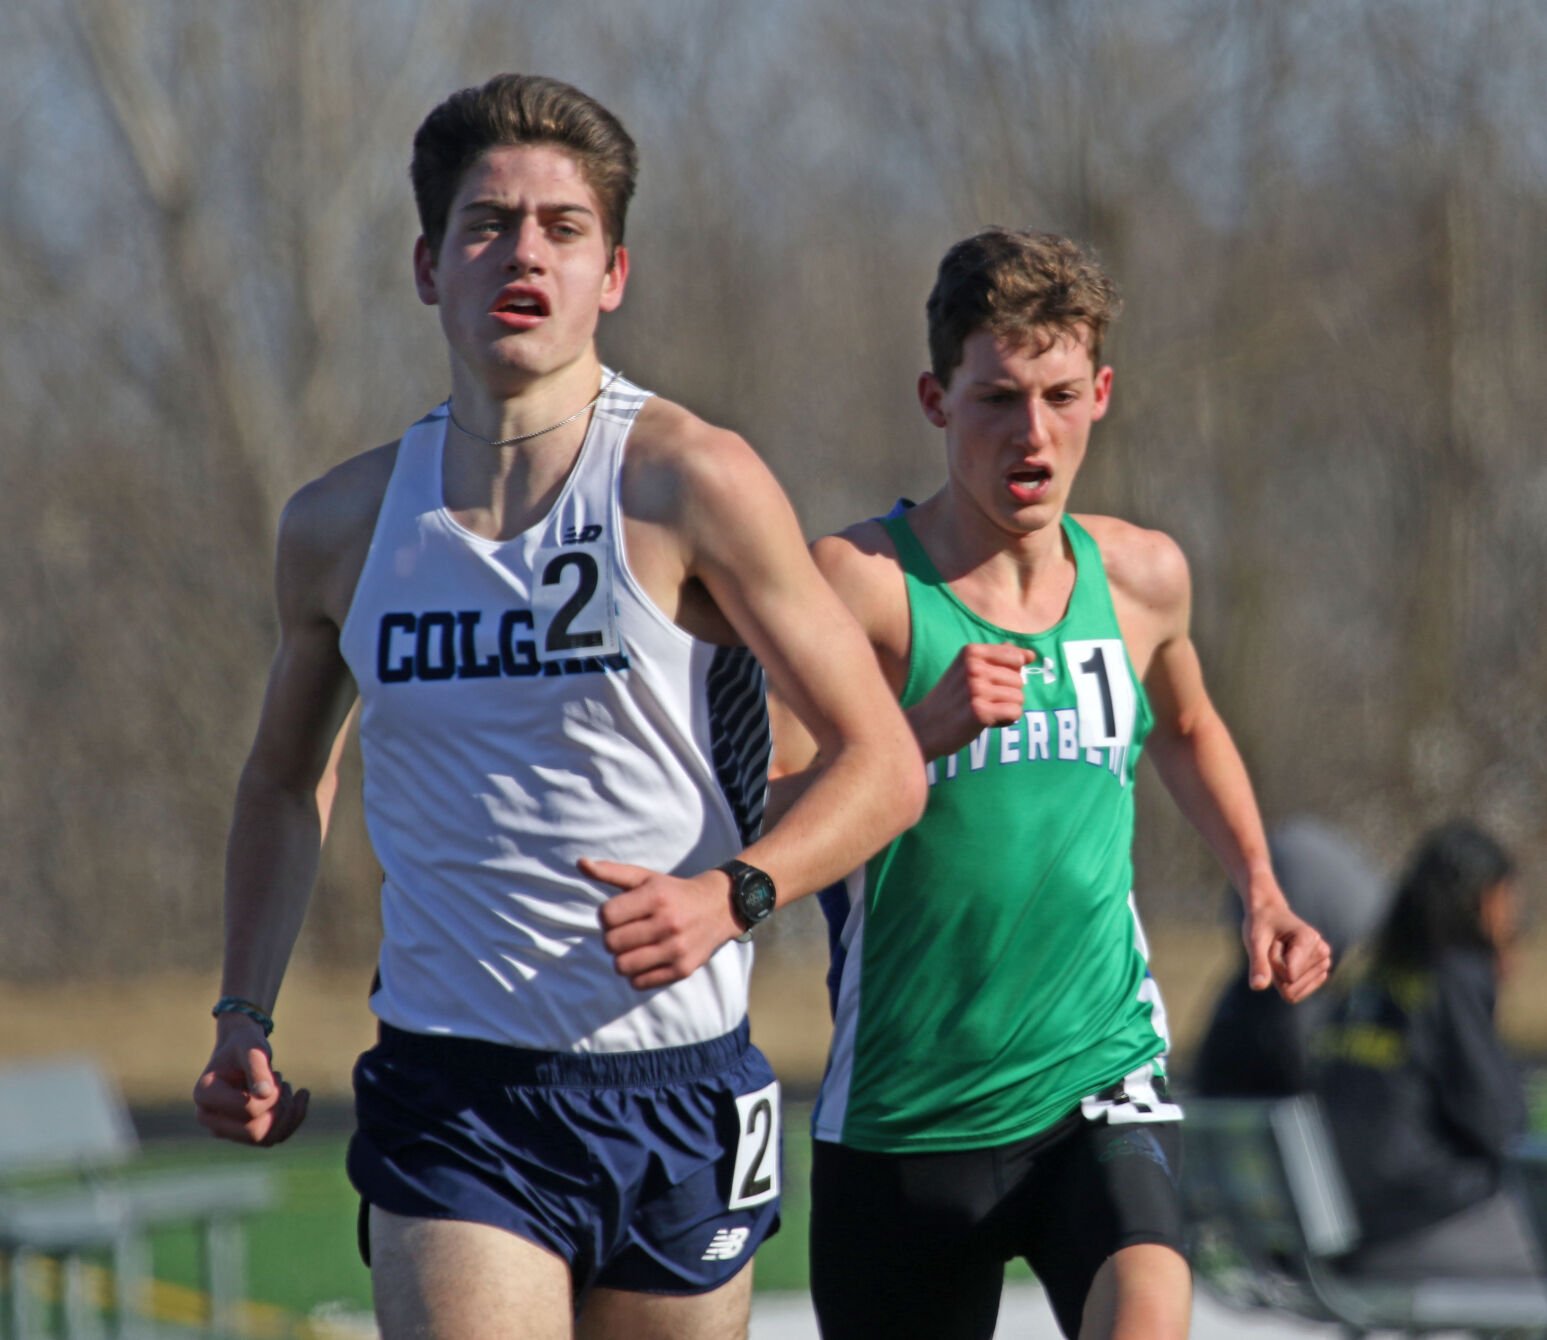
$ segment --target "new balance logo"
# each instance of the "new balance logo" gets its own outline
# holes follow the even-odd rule
[[[718,1229],[701,1259],[708,1261],[721,1261],[730,1260],[740,1255],[743,1250],[750,1233],[748,1228],[741,1227],[732,1229]]]
[[[591,523],[577,530],[574,526],[567,528],[563,534],[563,543],[567,545],[573,544],[592,543],[601,537],[603,529],[599,523]]]

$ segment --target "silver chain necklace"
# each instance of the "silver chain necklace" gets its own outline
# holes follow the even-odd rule
[[[562,427],[575,420],[595,406],[613,383],[621,375],[621,371],[614,371],[592,399],[571,415],[543,428],[501,440],[488,439],[470,431],[457,420],[451,400],[447,401],[448,415],[453,426],[465,435],[492,447],[502,447],[519,443],[545,435]]]

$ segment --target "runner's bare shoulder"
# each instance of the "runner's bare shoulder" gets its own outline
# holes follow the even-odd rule
[[[370,545],[383,497],[395,463],[399,442],[392,442],[349,458],[298,490],[285,506],[280,521],[278,549],[281,575],[294,574],[318,584],[318,599],[336,612],[346,608]]]
[[[840,531],[817,540],[810,548],[819,569],[861,624],[874,646],[896,649],[906,646],[908,618],[906,587],[894,542],[880,521],[874,518],[855,523]]]
[[[1159,611],[1185,604],[1189,598],[1190,580],[1186,558],[1177,542],[1165,532],[1140,526],[1116,517],[1095,515],[1079,515],[1074,518],[1088,531],[1101,550],[1104,570],[1112,586],[1148,609]]]
[[[767,472],[745,439],[730,430],[716,427],[679,404],[655,395],[641,409],[630,435],[623,468],[625,507],[635,518],[665,523],[680,517],[697,500],[718,495],[740,473],[751,469],[761,476]]]

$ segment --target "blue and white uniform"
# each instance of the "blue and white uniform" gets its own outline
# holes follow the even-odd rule
[[[405,432],[340,641],[359,688],[366,822],[383,873],[383,940],[372,1006],[383,1025],[383,1046],[363,1057],[356,1079],[362,1126],[351,1153],[350,1170],[366,1199],[398,1213],[497,1222],[566,1254],[583,1281],[688,1293],[718,1282],[679,1271],[666,1280],[606,1267],[631,1232],[625,1217],[608,1230],[574,1227],[555,1240],[557,1214],[527,1193],[536,1172],[509,1163],[540,1138],[519,1122],[503,1131],[499,1153],[473,1152],[469,1164],[500,1163],[497,1180],[514,1184],[514,1212],[430,1189],[444,1174],[418,1153],[397,1150],[420,1124],[435,1127],[470,1101],[466,1092],[402,1121],[403,1087],[427,1091],[426,1081],[393,1082],[404,1060],[465,1077],[494,1068],[518,1083],[639,1088],[752,1066],[704,1109],[710,1132],[680,1131],[721,1191],[703,1248],[723,1229],[749,1254],[773,1217],[777,1100],[765,1061],[745,1043],[750,946],[731,941],[685,981],[641,993],[618,974],[603,941],[597,910],[616,890],[583,877],[576,862],[588,855],[689,877],[734,856],[757,835],[765,796],[769,738],[761,667],[747,650],[706,644],[670,622],[634,578],[626,558],[619,482],[629,432],[650,394],[614,376],[597,405],[575,465],[548,514],[512,540],[488,540],[460,526],[445,506],[442,464],[448,417],[443,405]],[[771,1111],[741,1111],[766,1157],[737,1184],[713,1168],[715,1113],[751,1086],[774,1094]],[[509,1063],[466,1065],[467,1042],[520,1050]],[[743,1221],[723,1213],[749,1187],[759,1211]],[[441,1065],[431,1041],[450,1043]]]
[[[384,876],[381,981],[372,1008],[396,1028],[554,1051],[623,1051],[700,1042],[733,1031],[745,1016],[752,948],[733,940],[687,981],[642,995],[616,974],[599,932],[598,908],[614,890],[583,877],[576,861],[588,855],[688,876],[699,873],[742,851],[760,825],[769,747],[761,668],[747,650],[703,643],[671,623],[636,582],[625,557],[618,483],[627,435],[648,394],[619,378],[599,402],[575,467],[546,518],[508,542],[483,539],[460,526],[444,505],[441,461],[448,418],[443,405],[405,433],[340,642],[360,691],[366,821]]]

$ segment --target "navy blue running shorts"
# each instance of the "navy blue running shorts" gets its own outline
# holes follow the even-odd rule
[[[382,1024],[378,1044],[360,1057],[354,1072],[357,1126],[346,1161],[350,1179],[362,1198],[361,1252],[369,1265],[368,1207],[374,1204],[395,1215],[468,1221],[499,1227],[551,1250],[569,1263],[577,1300],[592,1286],[671,1295],[707,1293],[729,1281],[778,1226],[781,1155],[779,1087],[764,1056],[750,1045],[745,1021],[738,1030],[706,1043],[630,1053],[576,1054],[528,1051],[477,1040],[416,1035]]]
[[[1028,1262],[1044,1286],[1063,1335],[1077,1336],[1087,1295],[1100,1264],[1121,1248],[1147,1242],[1184,1250],[1179,1188],[1181,1123],[1174,1120],[1117,1124],[1087,1120],[1078,1109],[1045,1132],[1010,1144],[955,1152],[900,1154],[875,1153],[814,1141],[810,1240],[812,1293],[824,1340],[987,1340],[994,1335],[1006,1261],[1019,1256]]]

